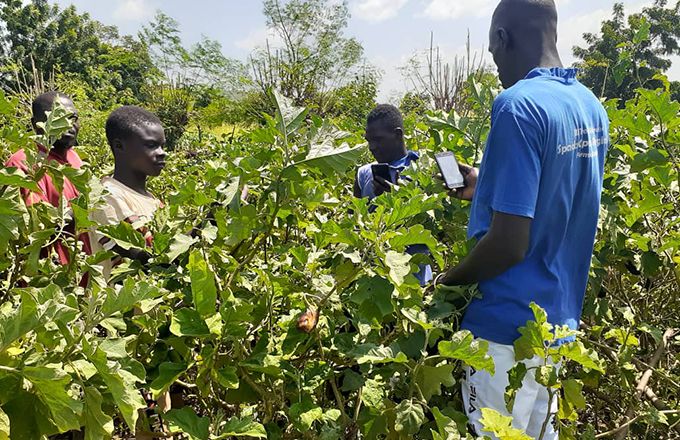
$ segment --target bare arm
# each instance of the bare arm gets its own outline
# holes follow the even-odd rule
[[[474,284],[497,276],[523,261],[529,248],[530,234],[532,219],[518,216],[495,212],[490,229],[469,254],[459,265],[449,270],[440,278],[439,283],[446,285],[463,285]]]

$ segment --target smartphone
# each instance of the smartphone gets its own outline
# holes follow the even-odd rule
[[[371,166],[372,173],[375,179],[376,176],[380,177],[384,179],[389,182],[392,182],[392,178],[390,173],[390,169],[389,165],[385,164],[375,164]]]
[[[453,153],[451,151],[436,154],[435,158],[447,188],[454,189],[465,187],[465,181],[464,177],[460,171],[458,164]]]

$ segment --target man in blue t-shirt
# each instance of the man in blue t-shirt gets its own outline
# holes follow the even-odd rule
[[[476,337],[489,341],[489,352],[496,362],[496,375],[468,369],[463,386],[463,398],[471,424],[481,436],[480,408],[489,407],[513,417],[513,425],[535,438],[539,436],[544,421],[548,415],[548,392],[528,374],[517,396],[512,414],[507,413],[503,394],[508,383],[507,371],[515,364],[513,342],[520,336],[517,329],[533,318],[529,305],[533,301],[546,310],[551,323],[576,329],[579,323],[597,226],[605,158],[609,144],[609,125],[606,112],[596,97],[576,79],[576,70],[563,68],[557,49],[557,12],[553,0],[502,0],[493,15],[489,47],[505,90],[494,102],[489,138],[479,172],[471,168],[461,167],[468,186],[456,195],[473,202],[468,234],[478,240],[477,245],[461,263],[436,280],[443,285],[479,284],[483,298],[472,301],[464,317],[461,328],[470,330]],[[550,423],[543,439],[558,439]],[[538,360],[531,360],[526,367],[538,366]],[[552,414],[557,410],[557,399],[553,399]]]
[[[407,150],[404,139],[403,126],[403,118],[400,111],[395,106],[387,104],[381,104],[371,111],[367,118],[365,137],[369,145],[369,149],[377,162],[364,165],[358,169],[354,185],[354,196],[361,198],[367,198],[371,199],[391,190],[392,186],[399,178],[400,173],[410,166],[412,162],[417,161],[419,157],[416,152]],[[430,265],[422,264],[419,271],[415,275],[423,287],[432,281],[432,270]],[[388,164],[391,180],[387,181],[380,176],[373,176],[372,167],[375,163]],[[425,244],[410,245],[405,251],[409,254],[429,254],[429,250]]]

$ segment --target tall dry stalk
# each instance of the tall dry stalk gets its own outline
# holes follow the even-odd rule
[[[413,56],[403,71],[404,76],[411,84],[416,93],[429,99],[434,110],[443,110],[449,112],[453,110],[460,114],[466,114],[470,109],[465,90],[465,84],[471,77],[478,81],[488,70],[483,57],[476,51],[471,50],[470,36],[469,31],[466,42],[466,56],[455,56],[451,62],[447,62],[441,52],[439,47],[434,45],[434,38],[432,32],[429,51],[425,52],[425,59],[423,64],[422,55],[417,54]]]

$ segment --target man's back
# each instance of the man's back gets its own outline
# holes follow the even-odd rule
[[[587,281],[599,211],[605,155],[609,144],[607,115],[597,98],[575,79],[575,69],[533,69],[526,78],[499,96],[494,104],[491,130],[474,198],[468,235],[479,239],[488,231],[494,211],[532,218],[530,245],[525,260],[497,277],[479,284],[483,298],[470,304],[462,325],[479,337],[503,344],[511,344],[519,335],[517,328],[533,317],[528,305],[533,301],[547,310],[550,323],[577,328]]]

